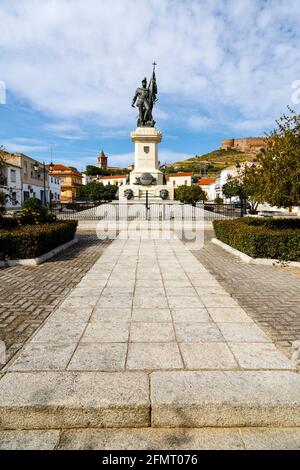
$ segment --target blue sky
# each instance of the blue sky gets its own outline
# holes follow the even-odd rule
[[[297,111],[300,107],[292,101],[293,83],[300,79],[300,0],[139,0],[0,0],[0,80],[6,85],[6,104],[0,104],[0,142],[7,150],[24,152],[38,159],[50,161],[50,148],[53,147],[53,161],[77,166],[81,170],[88,164],[94,164],[102,147],[107,154],[111,165],[127,165],[133,161],[133,146],[130,140],[130,132],[135,128],[137,112],[129,106],[135,90],[144,76],[150,77],[153,59],[157,62],[158,101],[154,114],[158,128],[164,135],[159,154],[160,161],[175,161],[215,149],[223,138],[261,135],[274,126],[274,121],[290,105]]]

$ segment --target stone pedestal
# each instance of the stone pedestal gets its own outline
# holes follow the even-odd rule
[[[131,133],[131,139],[135,146],[135,165],[134,169],[130,174],[130,184],[125,186],[121,186],[119,190],[119,200],[127,200],[125,191],[132,190],[132,200],[142,200],[146,198],[146,191],[148,191],[148,195],[149,201],[155,201],[160,202],[164,199],[161,198],[161,191],[164,190],[168,192],[167,200],[174,199],[174,189],[163,184],[163,173],[159,170],[158,155],[158,145],[162,139],[162,133],[155,128],[151,127],[138,127],[135,131]],[[151,177],[152,176],[153,180],[151,183]]]
[[[141,177],[142,173],[150,173],[156,180],[158,185],[163,185],[163,173],[159,170],[158,159],[158,143],[160,143],[162,139],[162,134],[154,128],[138,127],[135,131],[131,133],[131,139],[135,146],[135,165],[134,169],[130,174],[130,185],[135,184],[137,177]]]

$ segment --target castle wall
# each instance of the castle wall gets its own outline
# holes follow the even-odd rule
[[[260,137],[249,137],[251,138],[230,139],[226,139],[222,140],[221,147],[222,149],[226,149],[234,148],[240,150],[244,152],[258,151],[261,148],[265,147],[265,139]]]

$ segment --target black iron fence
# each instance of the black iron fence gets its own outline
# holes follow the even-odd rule
[[[237,218],[243,216],[241,207],[233,204],[197,203],[196,206],[174,202],[175,203],[148,203],[148,207],[145,203],[120,203],[116,201],[112,203],[95,204],[91,203],[83,203],[61,204],[52,205],[51,210],[59,219],[64,220],[133,220],[188,220],[207,221],[229,219]]]

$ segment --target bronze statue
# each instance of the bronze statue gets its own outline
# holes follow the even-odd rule
[[[154,127],[155,121],[153,120],[152,111],[154,103],[157,101],[157,88],[155,70],[156,63],[154,61],[152,76],[150,80],[148,87],[147,84],[147,80],[145,77],[142,81],[142,87],[137,88],[132,103],[132,107],[138,106],[139,110],[139,117],[137,123],[137,127]]]

